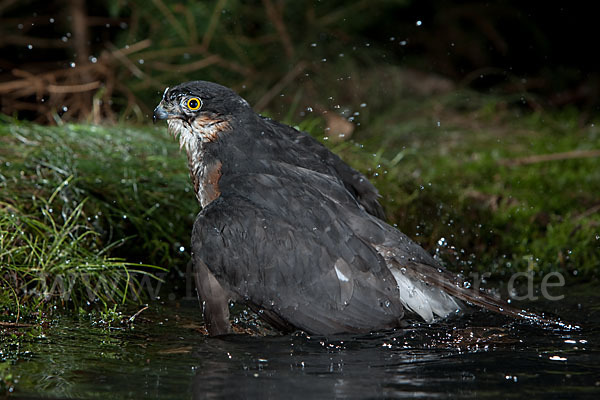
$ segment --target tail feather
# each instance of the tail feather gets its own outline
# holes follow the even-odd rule
[[[397,283],[400,293],[400,299],[403,305],[411,311],[417,314],[427,322],[433,322],[434,316],[445,317],[461,308],[456,299],[437,287],[431,286],[421,280],[412,278],[398,269],[392,268],[391,271]]]
[[[494,297],[481,291],[472,288],[465,285],[465,281],[456,275],[443,269],[420,263],[415,263],[408,265],[398,266],[398,271],[391,271],[403,274],[407,278],[413,281],[425,283],[439,289],[449,296],[500,314],[537,323],[543,325],[572,329],[577,327],[554,319],[544,317],[532,312],[514,307],[503,300]]]

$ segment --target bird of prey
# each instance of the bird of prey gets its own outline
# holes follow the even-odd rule
[[[502,301],[470,288],[457,276],[446,270],[423,249],[400,231],[386,223],[378,192],[365,176],[351,167],[308,134],[255,113],[249,103],[229,88],[207,81],[192,81],[167,89],[154,112],[154,120],[166,120],[170,131],[186,151],[191,177],[197,198],[202,208],[194,224],[192,235],[192,257],[198,293],[203,306],[204,318],[209,334],[220,335],[232,332],[229,316],[229,300],[246,304],[263,319],[280,331],[302,330],[313,334],[360,333],[398,327],[407,309],[429,322],[438,317],[445,317],[465,307],[463,301],[515,317],[536,319],[535,314],[512,308]]]

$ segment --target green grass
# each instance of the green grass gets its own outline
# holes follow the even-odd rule
[[[193,196],[180,196],[189,187],[184,160],[180,155],[176,145],[163,133],[119,127],[105,128],[81,125],[67,125],[53,128],[7,120],[0,127],[0,228],[2,245],[0,255],[2,303],[57,301],[61,303],[76,303],[99,302],[105,306],[112,302],[139,299],[139,280],[152,270],[146,263],[166,268],[185,259],[185,251],[179,251],[182,241],[189,233],[189,226],[197,209]],[[71,295],[57,296],[60,288],[67,288]]]
[[[317,117],[303,119],[299,125],[322,139],[344,159],[367,174],[379,189],[390,220],[457,272],[488,271],[498,276],[531,269],[541,274],[553,271],[595,279],[600,265],[600,217],[598,210],[600,187],[600,161],[598,157],[548,161],[516,166],[505,160],[534,155],[600,148],[600,132],[594,124],[579,125],[577,112],[547,113],[525,113],[497,97],[458,91],[425,99],[395,99],[391,104],[365,107],[352,140],[335,144],[321,136],[325,122]],[[166,269],[183,268],[189,260],[189,236],[198,207],[189,181],[185,157],[173,139],[167,136],[165,127],[97,126],[71,124],[58,127],[47,127],[6,119],[0,127],[0,252],[1,304],[84,304],[91,298],[108,309],[109,304],[134,299],[149,264]],[[42,295],[57,285],[73,289],[70,299]],[[103,296],[105,286],[117,286],[117,290]]]

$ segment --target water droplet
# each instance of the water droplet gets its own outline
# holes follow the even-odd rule
[[[549,359],[553,361],[567,361],[567,358],[566,357],[554,356],[550,356]]]
[[[144,60],[144,59],[140,59],[139,58],[138,63],[142,65],[142,63],[143,65],[145,61]]]
[[[75,68],[76,67],[76,63],[75,62],[71,62],[70,65],[71,68]]]
[[[55,19],[53,18],[49,18],[49,22],[52,23],[56,22],[55,21]]]
[[[67,112],[68,111],[68,107],[67,106],[63,106],[62,109],[63,112]]]
[[[416,22],[416,26],[422,26],[422,21],[421,20],[417,20]]]
[[[185,247],[184,246],[180,246],[179,249],[180,252],[184,252],[185,251]]]
[[[33,49],[33,47],[30,43],[27,47],[29,50]]]
[[[367,107],[367,103],[362,103],[361,102],[360,107],[363,108]]]
[[[313,47],[317,47],[317,43],[311,43],[311,45],[309,46]]]

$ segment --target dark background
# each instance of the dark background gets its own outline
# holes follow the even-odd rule
[[[192,79],[214,80],[238,90],[260,110],[269,110],[276,114],[298,104],[329,108],[327,98],[333,97],[344,103],[361,102],[356,78],[376,74],[384,67],[395,67],[392,75],[419,72],[418,79],[409,78],[408,89],[420,94],[429,94],[428,88],[420,93],[419,85],[430,85],[432,76],[451,87],[468,88],[516,97],[515,106],[531,109],[578,108],[586,119],[599,111],[599,66],[596,43],[598,35],[597,15],[592,2],[494,0],[490,1],[320,1],[304,0],[289,2],[276,0],[179,2],[166,0],[56,1],[25,1],[1,0],[0,5],[0,109],[2,113],[46,123],[62,120],[145,120],[165,86]],[[388,74],[382,74],[377,90],[369,92],[369,96],[384,97]]]

